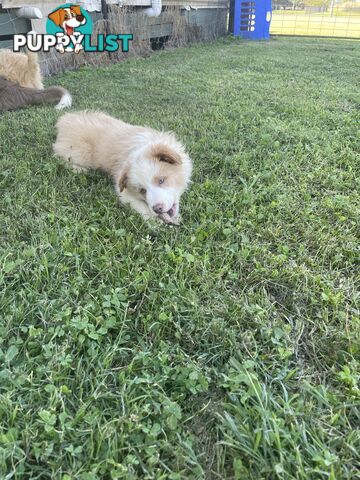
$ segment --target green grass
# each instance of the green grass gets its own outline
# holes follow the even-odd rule
[[[353,13],[349,12],[340,12],[340,14],[335,12],[334,16],[330,17],[328,12],[322,13],[310,13],[302,11],[274,11],[272,16],[271,27],[271,34],[295,35],[316,36],[343,37],[360,39],[360,15],[359,11]]]
[[[0,123],[1,166],[0,327],[0,479],[106,479],[330,479],[358,479],[359,457],[359,352],[358,227],[359,223],[358,92],[358,45],[355,41],[282,39],[256,43],[225,39],[214,43],[158,53],[146,59],[134,59],[106,68],[89,68],[50,79],[47,83],[64,85],[72,92],[76,109],[100,109],[130,122],[174,130],[190,151],[194,161],[193,185],[182,201],[183,224],[179,229],[146,225],[136,213],[118,205],[110,180],[101,174],[75,175],[51,155],[57,112],[48,106],[3,114]]]

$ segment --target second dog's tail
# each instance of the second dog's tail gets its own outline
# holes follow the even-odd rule
[[[72,98],[69,92],[65,89],[61,87],[48,87],[50,88],[54,88],[58,89],[59,93],[62,93],[61,97],[59,101],[55,107],[56,109],[60,110],[64,108],[68,108],[71,107],[72,103]]]
[[[10,110],[22,108],[28,105],[37,105],[49,103],[57,103],[55,108],[60,109],[70,107],[72,103],[72,99],[70,93],[65,89],[58,86],[54,86],[43,89],[38,89],[23,87],[11,82],[0,76],[0,110]]]
[[[69,92],[65,89],[61,87],[56,86],[52,86],[42,90],[38,89],[27,89],[21,91],[21,96],[24,102],[33,105],[49,103],[57,103],[55,108],[59,110],[65,108],[70,107],[72,103],[72,98]]]

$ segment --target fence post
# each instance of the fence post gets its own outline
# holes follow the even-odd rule
[[[335,0],[331,0],[330,7],[330,15],[328,16],[332,17],[333,15],[335,3]]]
[[[108,35],[109,33],[108,14],[108,10],[107,1],[105,0],[101,0],[101,11],[104,22],[105,28],[105,34]],[[111,59],[111,55],[109,51],[107,52],[109,59]]]
[[[101,9],[102,15],[107,25],[108,17],[108,12],[106,0],[101,0]]]

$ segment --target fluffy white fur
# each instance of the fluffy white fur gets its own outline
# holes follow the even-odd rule
[[[57,122],[57,137],[54,147],[54,152],[66,161],[76,170],[100,169],[111,175],[114,181],[116,191],[122,203],[128,204],[146,219],[158,218],[167,223],[178,223],[180,197],[188,186],[192,170],[192,162],[184,147],[176,138],[174,134],[167,132],[160,132],[150,128],[131,125],[100,112],[78,112],[63,115]]]

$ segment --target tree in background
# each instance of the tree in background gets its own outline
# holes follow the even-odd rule
[[[303,0],[302,4],[303,3],[306,6],[312,7],[312,6],[316,7],[315,6],[321,7],[328,8],[331,2],[331,1],[335,1],[333,0]]]
[[[298,9],[302,10],[304,7],[304,1],[302,0],[273,0],[273,8],[274,10],[279,9],[285,9],[298,10]]]
[[[316,11],[323,12],[327,11],[331,3],[335,1],[336,0],[303,0],[306,9]]]
[[[274,3],[273,8],[274,10],[281,9],[290,9],[292,6],[292,0],[274,0],[273,5]]]

